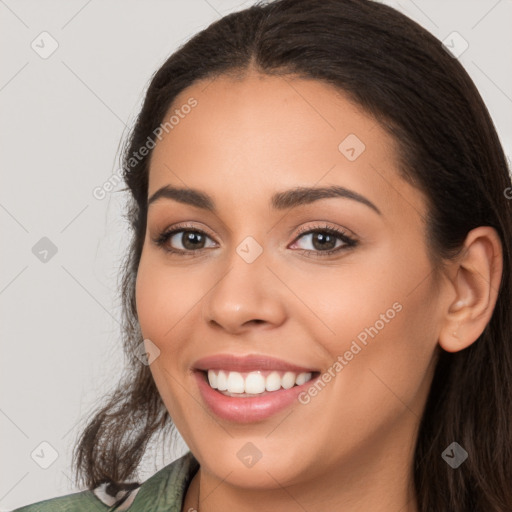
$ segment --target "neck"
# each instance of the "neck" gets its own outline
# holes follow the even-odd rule
[[[396,436],[396,430],[393,436],[398,442],[389,444],[381,438],[367,444],[364,453],[360,451],[348,457],[325,473],[317,472],[314,478],[308,478],[312,473],[298,477],[295,482],[284,485],[270,471],[266,471],[264,486],[257,489],[242,487],[231,482],[232,472],[222,479],[201,467],[191,482],[182,508],[183,512],[217,512],[225,510],[237,510],[237,512],[273,512],[277,510],[284,512],[295,512],[302,509],[311,512],[322,512],[326,510],[343,510],[343,512],[366,512],[370,510],[382,512],[418,512],[412,479],[412,471],[414,442],[405,443],[404,439],[415,439],[415,436]]]

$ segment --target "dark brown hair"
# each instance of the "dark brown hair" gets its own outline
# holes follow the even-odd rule
[[[123,157],[124,178],[130,194],[126,212],[133,238],[123,269],[122,286],[124,347],[129,360],[126,374],[106,403],[98,409],[82,433],[74,453],[77,474],[89,489],[108,481],[115,486],[134,477],[149,442],[155,434],[172,431],[172,421],[160,397],[149,370],[134,354],[142,339],[135,304],[135,282],[146,229],[149,154],[134,165],[132,159],[164,119],[177,95],[197,81],[253,69],[268,75],[295,76],[323,81],[336,87],[369,113],[396,138],[399,148],[402,176],[424,192],[429,205],[427,242],[435,261],[455,256],[470,229],[483,225],[495,227],[503,244],[504,270],[497,303],[491,319],[479,339],[466,349],[455,353],[441,351],[418,434],[413,472],[419,511],[486,512],[512,510],[512,392],[511,201],[504,196],[511,183],[506,159],[488,110],[468,74],[433,35],[394,9],[369,0],[276,0],[227,15],[204,29],[176,51],[152,77],[141,112],[126,144]],[[470,454],[461,466],[453,470],[440,455],[454,440]]]

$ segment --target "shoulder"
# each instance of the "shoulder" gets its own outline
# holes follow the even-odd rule
[[[84,491],[50,499],[28,505],[14,510],[13,512],[70,512],[83,510],[98,511],[108,510],[109,507],[103,504],[95,495],[91,490]]]
[[[115,510],[136,512],[148,510],[150,505],[152,511],[173,511],[180,512],[186,491],[189,484],[199,467],[199,463],[189,451],[184,455],[160,470],[138,487],[129,491],[121,492],[114,496],[109,495],[105,484],[93,490],[87,490],[43,501],[16,509],[11,512],[77,512],[86,510],[91,512],[112,510],[111,506],[116,505]]]
[[[146,510],[172,512],[181,512],[186,491],[192,479],[199,468],[199,464],[190,451],[184,455],[159,471],[142,484],[133,502],[133,508],[127,509],[134,512]]]

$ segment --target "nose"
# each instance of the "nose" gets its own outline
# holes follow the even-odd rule
[[[211,327],[224,330],[232,334],[242,333],[257,326],[269,326],[277,327],[285,321],[286,315],[283,285],[267,267],[268,262],[264,252],[256,260],[248,263],[234,250],[212,288],[203,301],[203,318]]]

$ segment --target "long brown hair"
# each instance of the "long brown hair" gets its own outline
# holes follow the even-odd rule
[[[511,186],[508,166],[493,123],[476,87],[460,63],[448,53],[434,36],[393,8],[368,0],[275,0],[229,14],[196,35],[173,54],[152,77],[142,109],[123,150],[124,177],[129,193],[126,215],[133,236],[122,273],[123,340],[128,362],[125,376],[103,406],[99,407],[79,438],[74,455],[77,476],[89,489],[108,481],[115,486],[133,477],[150,441],[156,433],[172,433],[172,421],[160,397],[147,365],[141,364],[134,352],[142,340],[135,304],[135,282],[146,229],[149,155],[133,160],[134,156],[154,135],[177,95],[198,80],[213,79],[222,73],[244,73],[251,67],[268,75],[291,75],[325,81],[345,92],[396,137],[400,150],[402,176],[424,192],[429,203],[428,239],[433,258],[450,258],[461,247],[468,232],[479,225],[493,226],[498,232],[503,246],[504,272],[493,317],[478,340],[466,349],[456,353],[441,352],[421,423],[415,452],[414,481],[420,511],[484,512],[512,510],[512,341],[511,252],[512,228],[511,203],[505,191]],[[464,447],[470,456],[458,469],[451,468],[440,455],[454,440]]]

